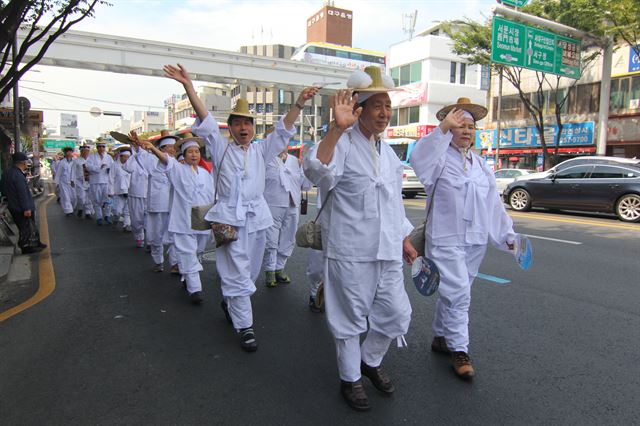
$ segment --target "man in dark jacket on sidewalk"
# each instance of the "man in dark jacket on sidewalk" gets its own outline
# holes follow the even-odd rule
[[[40,251],[47,246],[40,241],[35,220],[35,204],[31,193],[28,186],[25,174],[27,167],[28,158],[24,153],[18,152],[13,155],[13,166],[6,171],[4,175],[0,186],[3,195],[7,196],[8,204],[8,209],[14,220],[19,230],[19,239],[18,244],[24,254],[32,253]]]

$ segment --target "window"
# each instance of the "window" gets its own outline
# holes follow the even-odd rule
[[[419,122],[419,106],[411,106],[413,107],[397,108],[392,110],[392,116],[390,122],[390,126],[402,126],[410,124]]]
[[[556,174],[555,177],[557,179],[574,179],[585,178],[589,173],[594,166],[588,165],[583,165],[581,166],[576,166],[568,168]]]
[[[609,178],[621,178],[625,177],[624,174],[625,169],[620,168],[613,166],[596,165],[594,170],[589,178],[595,179],[594,178],[598,179]]]
[[[422,80],[422,61],[418,61],[412,63],[403,65],[398,67],[391,68],[391,76],[393,79],[396,86],[401,86],[418,82]],[[381,61],[381,63],[384,63],[384,58],[379,58]]]
[[[410,79],[410,83],[413,83],[418,82],[422,80],[422,64],[421,60],[416,62],[410,64],[410,72],[411,76]]]
[[[599,95],[599,87],[600,83],[591,83],[577,86],[576,101],[574,111],[577,114],[586,114],[596,112],[598,111]]]
[[[496,179],[497,178],[505,178],[507,174],[507,170],[499,170],[494,173]]]
[[[349,52],[344,51],[340,50],[335,50],[336,54],[335,56],[343,58],[349,58]]]
[[[358,60],[362,61],[364,59],[362,55],[358,53],[352,52],[349,53],[350,58],[354,60]]]
[[[456,73],[457,63],[455,62],[451,62],[450,65],[450,83],[455,83],[456,81]]]
[[[460,76],[459,83],[462,84],[466,84],[466,65],[465,63],[461,63],[460,66]]]
[[[403,65],[400,70],[400,85],[402,85],[409,84],[411,79],[410,65],[408,63],[407,65]]]

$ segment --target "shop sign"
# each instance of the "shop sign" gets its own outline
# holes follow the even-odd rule
[[[427,102],[427,82],[419,82],[399,87],[402,90],[393,91],[389,92],[393,107],[402,107],[414,105],[419,105]]]
[[[75,148],[76,144],[76,140],[56,139],[44,139],[44,148],[48,150],[60,150],[67,147]]]
[[[501,129],[501,137],[500,148],[540,147],[541,146],[537,128],[533,126],[518,128],[511,128]],[[560,139],[560,146],[591,145],[594,143],[594,122],[584,122],[582,123],[567,123],[563,125],[562,135]],[[477,149],[488,149],[495,148],[496,130],[480,130],[476,131],[475,145]],[[558,125],[545,125],[545,140],[548,146],[553,146],[558,129]]]
[[[434,125],[409,125],[405,126],[392,127],[387,129],[387,138],[401,137],[405,137],[418,138],[425,136],[435,129],[437,127]]]
[[[628,72],[635,72],[640,71],[640,58],[639,58],[637,53],[636,53],[639,49],[640,45],[638,45],[634,47],[636,48],[630,48],[629,51],[630,49],[629,63]]]

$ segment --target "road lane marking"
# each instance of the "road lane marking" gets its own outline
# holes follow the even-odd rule
[[[53,266],[51,258],[51,244],[49,238],[46,208],[47,204],[55,197],[55,194],[49,194],[49,198],[40,205],[40,214],[39,223],[41,240],[49,247],[40,252],[38,263],[39,287],[36,293],[30,298],[24,302],[12,308],[0,313],[0,323],[11,317],[23,311],[47,298],[55,290],[55,278]]]
[[[531,238],[545,240],[575,245],[580,245],[584,243],[580,242],[558,239],[546,237],[538,236],[527,234],[521,234]]]
[[[511,281],[507,279],[496,277],[494,276],[481,273],[477,273],[477,278],[493,282],[499,285],[505,285],[510,283]]]
[[[551,217],[545,217],[534,214],[526,213],[522,213],[508,212],[509,215],[516,218],[526,218],[544,221],[551,221],[567,223],[586,225],[609,228],[613,228],[629,230],[640,232],[640,226],[634,224],[612,223],[606,223],[581,219],[575,219]]]

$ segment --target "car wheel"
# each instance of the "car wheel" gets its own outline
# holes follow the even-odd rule
[[[520,188],[516,188],[510,193],[509,198],[509,203],[512,209],[518,211],[527,211],[531,209],[531,198],[529,193],[524,189]]]
[[[416,197],[417,195],[417,193],[415,192],[405,192],[403,194],[406,199],[412,199]]]
[[[640,221],[640,195],[634,194],[628,194],[621,197],[616,204],[615,211],[616,215],[621,221],[630,222],[636,222]]]

